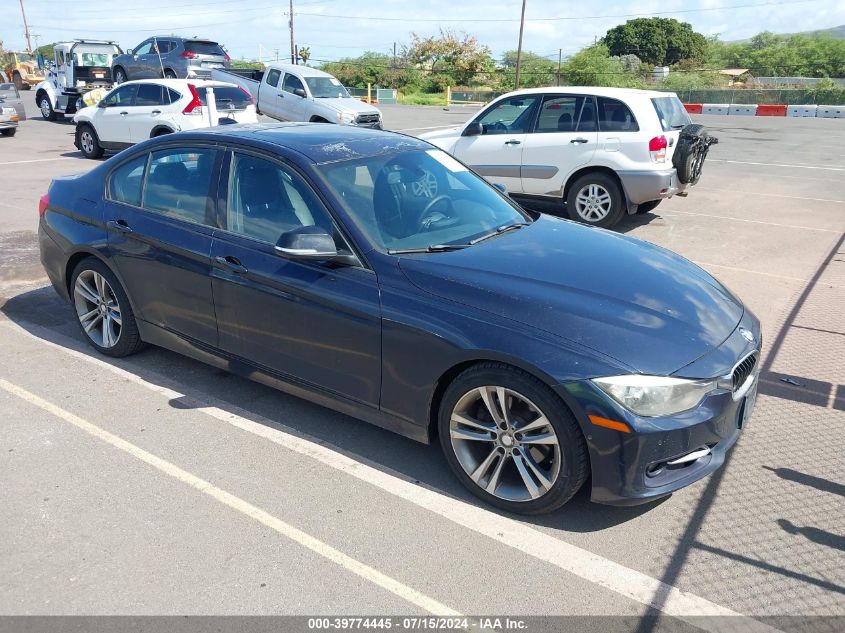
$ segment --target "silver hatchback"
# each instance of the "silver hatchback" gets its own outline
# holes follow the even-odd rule
[[[204,39],[167,36],[154,36],[144,41],[134,49],[129,49],[127,53],[114,58],[112,64],[112,76],[117,84],[131,80],[155,78],[189,78],[210,79],[212,68],[229,68],[230,58],[219,43]]]

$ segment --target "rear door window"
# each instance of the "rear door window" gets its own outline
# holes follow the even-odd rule
[[[267,73],[266,82],[273,87],[277,87],[282,72],[276,69],[272,69]]]
[[[637,122],[629,108],[622,102],[617,100],[604,97],[598,97],[598,119],[600,131],[626,132],[635,132],[639,130]]]
[[[210,192],[217,151],[209,148],[173,148],[152,153],[143,196],[143,208],[184,221],[211,226],[216,226]]]
[[[154,106],[163,104],[162,91],[163,90],[162,86],[155,84],[139,84],[137,93],[135,99],[135,106]]]
[[[189,41],[185,41],[184,45],[186,51],[202,55],[226,56],[222,48],[218,43],[210,41],[202,41],[193,40]]]
[[[543,101],[534,132],[537,133],[574,132],[584,100],[584,96],[546,96]]]
[[[581,107],[578,122],[576,127],[576,131],[591,132],[597,131],[597,127],[595,105],[595,98],[591,96],[585,98]]]
[[[691,118],[681,102],[676,96],[668,96],[664,97],[652,98],[652,102],[654,106],[661,124],[663,131],[678,130],[691,123]]]
[[[131,160],[116,168],[111,174],[109,179],[108,194],[109,199],[138,207],[141,205],[141,196],[144,172],[148,154],[143,155]]]

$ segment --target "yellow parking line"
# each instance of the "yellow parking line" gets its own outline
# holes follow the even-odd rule
[[[460,614],[441,603],[355,559],[242,499],[231,494],[161,458],[61,408],[14,384],[0,378],[0,387],[8,392],[153,467],[163,473],[209,496],[232,509],[258,522],[326,559],[432,614],[447,616],[456,616]]]

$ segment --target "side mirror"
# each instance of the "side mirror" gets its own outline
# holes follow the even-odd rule
[[[130,48],[126,50],[126,54],[128,55],[132,55],[133,53],[133,49]]]
[[[473,121],[467,125],[463,132],[463,136],[474,136],[483,134],[483,129],[481,123],[477,121]]]
[[[334,239],[323,228],[316,226],[303,226],[282,234],[275,247],[276,253],[292,259],[317,260],[326,260],[336,258],[338,254]]]
[[[108,106],[108,104],[104,101],[106,100],[102,100],[98,102],[97,107],[100,108],[107,108]]]
[[[501,183],[493,183],[493,186],[503,194],[505,195],[509,195],[507,189],[505,185]]]
[[[308,95],[306,95],[306,91],[302,88],[296,88],[292,93],[302,98],[304,98]]]

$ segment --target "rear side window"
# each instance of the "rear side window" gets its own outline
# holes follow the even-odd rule
[[[637,122],[629,108],[623,103],[617,100],[604,97],[598,97],[598,113],[599,127],[600,131],[635,132],[639,130]]]
[[[210,55],[225,56],[226,53],[218,43],[210,41],[199,41],[193,40],[191,41],[185,41],[184,46],[186,51],[202,55]]]
[[[574,132],[584,101],[584,97],[568,96],[548,96],[544,98],[535,129],[535,133],[566,132]]]
[[[190,222],[212,226],[216,225],[209,195],[217,150],[203,148],[180,148],[152,152],[143,198],[143,208],[171,217]]]
[[[273,69],[268,72],[266,82],[273,87],[277,87],[282,72],[276,69]]]
[[[216,106],[218,110],[242,110],[251,104],[251,97],[238,87],[214,86],[213,88]],[[202,104],[207,106],[207,88],[201,87],[197,89]]]
[[[652,102],[654,106],[664,132],[676,129],[680,129],[692,122],[688,113],[679,99],[675,96],[652,98]]]
[[[148,106],[163,105],[162,88],[160,85],[152,84],[139,84],[135,100],[135,106]]]
[[[141,199],[142,185],[147,155],[146,154],[122,164],[112,172],[109,182],[109,199],[134,206],[141,206]]]

